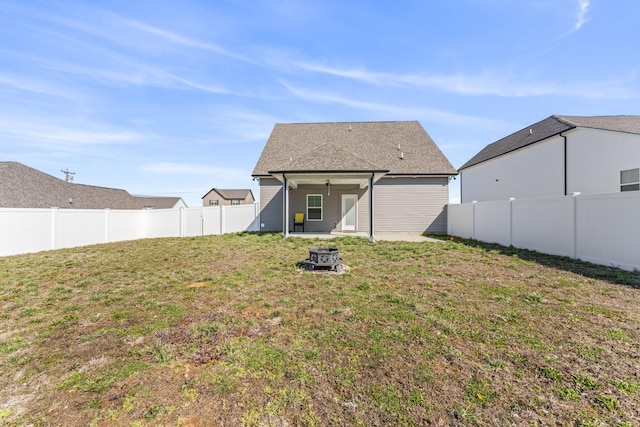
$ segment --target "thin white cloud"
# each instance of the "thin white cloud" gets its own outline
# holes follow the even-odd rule
[[[58,120],[39,117],[18,117],[4,116],[0,121],[0,135],[2,140],[18,142],[21,144],[53,151],[57,149],[72,151],[88,145],[132,144],[149,138],[149,136],[125,129],[115,129],[95,123],[71,123],[67,120]]]
[[[471,116],[452,113],[446,111],[420,106],[400,106],[374,102],[361,101],[328,92],[305,89],[298,88],[283,81],[281,83],[290,93],[298,98],[308,102],[328,104],[336,104],[359,110],[371,111],[383,114],[388,117],[395,117],[399,119],[418,118],[424,118],[429,121],[450,125],[459,125],[463,124],[484,127],[488,127],[495,126],[498,122],[494,120]]]
[[[165,41],[184,47],[202,50],[237,60],[248,61],[246,57],[237,54],[214,44],[208,42],[204,42],[183,36],[179,34],[150,25],[139,21],[121,18],[120,17],[122,23],[131,27],[152,35]]]
[[[628,90],[628,81],[567,82],[557,82],[540,80],[534,73],[522,73],[514,69],[510,70],[501,69],[489,70],[476,74],[465,74],[461,73],[445,74],[428,73],[418,74],[398,74],[370,71],[363,69],[348,69],[328,66],[311,62],[291,61],[289,65],[298,69],[352,80],[367,84],[371,84],[383,86],[407,86],[421,88],[429,88],[460,95],[508,97],[513,98],[535,96],[573,96],[581,98],[604,99],[630,99],[638,95]]]
[[[590,0],[578,0],[578,11],[576,16],[576,20],[574,28],[575,31],[579,30],[585,23],[589,21],[589,18],[587,18],[587,14],[589,10],[590,4]]]
[[[0,86],[4,86],[11,89],[16,90],[35,93],[36,94],[68,98],[75,98],[74,94],[69,91],[63,90],[59,85],[55,85],[41,80],[27,77],[7,74],[0,74]]]

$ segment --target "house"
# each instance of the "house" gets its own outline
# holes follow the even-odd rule
[[[202,197],[203,201],[203,206],[215,206],[232,205],[253,204],[255,201],[252,191],[249,189],[226,189],[212,188],[209,192]]]
[[[567,195],[575,193],[590,194],[640,190],[640,116],[562,116],[554,115],[488,145],[460,168],[461,202],[496,200],[512,198],[530,198]]]
[[[178,197],[151,197],[133,196],[125,190],[71,183],[52,176],[17,162],[0,162],[0,208],[49,208],[53,207],[75,209],[164,209],[186,207],[184,201]]]
[[[293,229],[295,213],[304,213],[304,220],[300,228],[313,233],[344,232],[365,232],[373,242],[375,232],[444,233],[447,229],[445,209],[449,199],[449,181],[457,172],[418,121],[352,122],[275,124],[252,174],[253,178],[259,180],[261,213],[260,229],[264,231],[282,231],[285,238]]]

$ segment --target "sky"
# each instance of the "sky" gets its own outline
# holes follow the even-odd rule
[[[552,115],[640,115],[639,1],[633,0],[400,0],[388,1],[206,0],[0,1],[0,161],[16,161],[62,179],[62,170],[73,171],[76,183],[124,189],[135,195],[182,197],[189,207],[201,206],[203,196],[212,188],[251,188],[258,199],[259,188],[250,175],[275,123],[418,120],[457,169],[486,145]],[[450,184],[450,202],[460,201],[458,179]]]

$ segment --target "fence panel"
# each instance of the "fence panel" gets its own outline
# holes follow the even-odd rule
[[[574,256],[574,234],[573,230],[574,214],[574,197],[561,196],[552,198],[528,199],[516,199],[512,201],[512,245],[516,247],[530,249],[554,255],[569,256]]]
[[[182,230],[182,209],[151,209],[144,211],[145,219],[145,237],[151,238],[162,237],[180,237]]]
[[[193,208],[146,210],[91,210],[69,209],[20,209],[0,208],[0,256],[14,255],[39,251],[142,238],[192,236],[228,233],[255,229],[256,219],[259,215],[259,204],[251,205]]]
[[[130,211],[132,210],[107,210],[108,232],[108,242],[113,242],[140,239],[146,237],[145,232],[145,215],[146,211],[140,210]]]
[[[532,199],[515,199],[511,201],[495,201],[448,205],[448,219],[450,234],[457,236],[506,245],[512,244],[517,247],[555,255],[567,256],[599,264],[613,266],[627,270],[640,269],[640,194],[636,192],[567,196]]]
[[[464,204],[451,204],[447,206],[448,218],[448,234],[464,238],[474,238],[473,225],[473,217],[474,203],[466,203]]]
[[[618,267],[628,270],[640,269],[640,194],[628,192],[629,193],[619,193],[579,196],[576,201],[577,257],[590,262]]]
[[[508,201],[488,201],[475,203],[475,239],[487,242],[500,244],[506,246],[510,246],[510,202]]]
[[[0,209],[0,256],[5,256],[37,251],[49,250],[53,248],[53,228],[54,220],[53,216],[54,212],[50,209]]]
[[[199,208],[188,208],[184,209],[184,224],[183,237],[189,237],[200,236],[204,235],[203,230],[203,225],[204,207]]]
[[[54,211],[55,219],[55,233],[54,246],[56,249],[61,248],[67,248],[87,245],[97,243],[106,243],[107,235],[105,216],[105,212],[100,210],[66,209],[57,209]]]
[[[223,208],[219,206],[217,207],[207,207],[204,211],[203,220],[204,218],[204,235],[218,235],[223,234],[223,230],[221,226],[221,216]]]
[[[228,233],[246,231],[255,218],[255,209],[253,205],[240,205],[236,206],[226,206],[223,212],[223,218],[221,222],[223,225],[224,233]],[[251,209],[246,208],[250,206]]]

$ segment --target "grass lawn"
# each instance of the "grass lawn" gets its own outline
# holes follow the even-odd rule
[[[422,243],[390,242],[368,243],[367,239],[347,238],[325,241],[291,238],[282,242],[279,234],[245,234],[175,239],[151,239],[0,258],[0,425],[265,426],[386,425],[515,425],[640,426],[640,275],[572,260],[463,240]],[[307,257],[309,247],[337,246],[350,270],[343,275],[302,272],[296,265]]]

